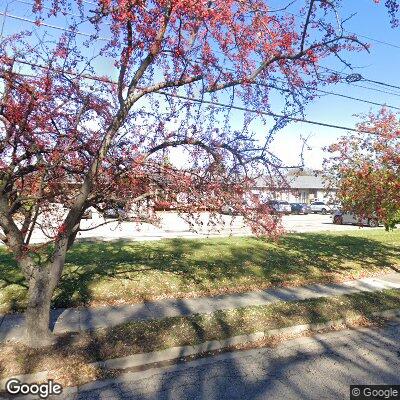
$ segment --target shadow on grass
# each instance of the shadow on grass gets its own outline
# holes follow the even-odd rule
[[[227,238],[192,240],[176,239],[153,242],[128,242],[124,241],[108,242],[82,241],[75,244],[68,255],[64,275],[54,298],[54,307],[65,307],[111,302],[121,300],[127,303],[153,299],[157,297],[181,297],[195,293],[204,295],[257,289],[277,285],[294,285],[313,282],[327,282],[391,268],[396,269],[400,263],[400,248],[369,237],[315,233],[286,235],[276,242],[253,238]],[[26,290],[24,281],[10,255],[2,251],[0,255],[0,292],[4,309],[13,310],[23,309]]]

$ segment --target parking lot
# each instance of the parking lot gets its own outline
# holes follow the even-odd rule
[[[220,236],[230,236],[228,235],[240,236],[251,235],[251,230],[245,226],[242,216],[233,218],[226,215],[221,216],[221,223],[217,224],[209,223],[209,217],[208,213],[204,213],[200,214],[198,220],[202,223],[195,226],[195,230],[190,228],[190,224],[176,213],[172,212],[160,212],[160,225],[156,226],[145,223],[124,222],[120,223],[113,221],[95,229],[78,233],[78,239],[119,240],[117,239],[134,240],[156,240],[166,238],[177,238],[175,237],[194,238]],[[287,215],[283,216],[283,226],[287,232],[307,232],[330,231],[343,231],[363,229],[374,229],[367,227],[362,228],[352,225],[338,225],[332,224],[332,215],[311,214],[307,215]],[[33,237],[33,242],[42,242],[46,239],[40,231],[35,231]],[[91,220],[82,220],[81,227],[86,228],[96,225],[98,222]]]
[[[283,216],[283,224],[286,230],[292,232],[304,232],[327,231],[339,231],[359,229],[370,229],[372,228],[366,227],[359,228],[361,227],[354,225],[337,225],[332,223],[332,215],[328,214],[327,215],[315,214],[310,214],[306,215],[291,215]]]

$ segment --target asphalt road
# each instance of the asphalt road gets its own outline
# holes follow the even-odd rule
[[[349,399],[349,384],[400,384],[400,325],[393,324],[379,329],[348,330],[318,335],[312,338],[303,338],[292,340],[273,349],[259,349],[225,354],[162,368],[127,374],[116,383],[108,385],[101,389],[83,392],[73,400],[112,399],[162,400],[167,399],[219,400],[282,399],[316,399]]]

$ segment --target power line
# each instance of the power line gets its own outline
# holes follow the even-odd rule
[[[367,36],[359,34],[347,30],[343,30],[346,32],[353,35],[360,37],[382,44],[396,48],[400,49],[400,46],[392,43],[387,42]],[[64,28],[51,25],[47,25],[44,23],[40,24],[55,29],[62,30],[66,28]],[[34,5],[33,3],[23,0],[14,0],[24,4],[30,5]],[[96,6],[96,3],[86,0],[82,0],[82,2],[88,4]],[[78,16],[79,15],[69,12],[63,11],[63,14],[74,16]],[[301,17],[300,15],[285,11],[285,13],[289,14],[294,16]],[[10,15],[6,15],[12,18],[22,19],[22,17]],[[82,33],[74,32],[80,34],[87,36],[92,36],[86,33]],[[36,24],[36,21],[27,20],[25,21]],[[44,6],[45,9],[51,9],[48,7]],[[104,38],[100,40],[109,40]],[[1,15],[5,15],[1,12],[0,13]]]
[[[400,46],[392,43],[387,42],[382,40],[359,34],[346,30],[345,30],[347,33],[356,35],[357,37],[361,37],[368,40],[381,44],[391,47],[395,48],[400,49]]]
[[[37,22],[24,17],[17,16],[0,11],[0,15],[3,15],[5,18],[8,17],[38,25],[39,27],[44,26],[54,29],[60,30],[79,35],[92,38],[94,36],[87,33],[74,30],[45,23],[40,21],[39,26]],[[398,107],[380,103],[374,102],[367,100],[354,97],[333,92],[325,91],[321,89],[313,89],[313,90],[323,93],[353,100],[361,102],[368,104],[379,106],[386,106],[386,107],[399,110]],[[400,86],[393,85],[386,83],[365,78],[360,75],[360,80],[377,84],[393,88],[400,89]],[[347,78],[350,75],[325,67],[320,67],[339,75],[346,75]],[[346,82],[348,83],[362,88],[374,90],[373,88],[364,87],[359,85],[354,85],[354,82]],[[98,37],[97,39],[104,41],[111,40],[106,38]],[[377,91],[389,94],[396,95],[395,93],[387,92],[379,90],[375,90]],[[96,4],[89,1],[83,1],[86,3],[95,5]],[[28,4],[33,4],[27,2],[23,0],[16,0]]]
[[[21,0],[13,0],[15,1],[22,4],[33,6],[35,6],[35,4],[29,1]],[[80,17],[80,15],[78,14],[73,13],[65,11],[62,11],[63,16],[64,15],[68,15],[76,17]],[[46,10],[52,10],[52,8],[44,5],[42,5],[42,8]]]
[[[0,34],[0,40],[3,36],[3,34],[6,21],[6,17],[4,14],[3,18]],[[9,4],[8,1],[5,8],[5,13],[7,13]]]
[[[362,81],[370,82],[376,84],[383,86],[384,86],[396,89],[400,89],[400,86],[398,86],[394,85],[379,81],[369,79],[362,77]]]
[[[324,67],[321,66],[320,68],[337,75],[348,84],[358,87],[383,93],[392,95],[396,96],[400,96],[400,93],[396,92],[388,91],[358,84],[358,82],[365,81],[367,81],[367,80],[367,79],[363,79],[363,77],[359,74],[361,78],[362,79],[357,79],[353,80],[347,79],[351,74],[350,75],[344,72],[341,72],[330,68]],[[395,84],[390,86],[396,88]],[[368,79],[368,82],[369,81],[373,82],[374,81]]]
[[[343,29],[343,31],[355,36],[364,38],[371,41],[381,44],[382,44],[395,48],[400,49],[400,46],[398,45],[377,39],[367,36],[355,33],[348,30]],[[398,86],[393,85],[385,83],[386,82],[377,81],[366,78],[363,77],[359,74],[362,80],[364,81],[373,83],[381,85],[398,89],[400,89],[400,87]],[[302,18],[302,16],[298,14],[290,12],[286,10],[285,9],[284,13],[301,18]],[[338,71],[333,71],[336,72]]]
[[[350,96],[339,93],[326,91],[321,89],[315,89],[316,91],[330,95],[332,95],[348,99],[365,103],[382,107],[385,107],[393,109],[400,110],[400,108],[398,107],[382,103],[379,103],[363,99]]]
[[[343,29],[343,32],[347,32],[348,34],[358,36],[356,37],[361,37],[368,40],[381,44],[389,46],[395,48],[400,49],[400,46],[395,44],[384,41],[379,39],[373,38],[369,36],[363,35],[350,31],[346,29]],[[295,16],[299,18],[303,18],[304,16],[285,10],[283,12],[290,15]]]
[[[62,15],[69,15],[69,16],[81,18],[81,15],[63,10],[62,12],[61,10]],[[34,3],[24,0],[12,0],[26,5],[29,5],[34,6]],[[43,5],[42,8],[45,9],[50,10],[51,12],[52,8]],[[86,1],[83,1],[83,3],[86,3],[95,5],[94,3]],[[112,24],[108,22],[104,22],[105,25],[110,25]]]
[[[305,87],[306,89],[315,91],[344,98],[365,103],[382,107],[385,107],[393,109],[400,110],[400,108],[389,104],[379,103],[363,99],[350,96],[338,93],[315,88]],[[277,89],[278,90],[289,90],[287,89],[281,88],[273,86],[271,86],[267,84],[257,83],[260,85],[266,86]],[[20,60],[16,60],[21,63],[30,64],[30,63]],[[284,80],[276,78],[273,79],[277,81],[285,82]]]
[[[400,46],[395,44],[378,39],[370,37],[370,36],[363,35],[347,30],[344,29],[343,31],[355,36],[364,38],[371,41],[388,46],[395,48],[400,49]],[[24,0],[15,0],[15,1],[28,5],[33,5],[35,4]],[[97,6],[97,4],[91,1],[86,0],[82,0],[82,2],[90,5]],[[74,16],[78,16],[80,15],[72,13],[65,11],[61,13],[68,15]],[[301,17],[299,14],[292,13],[288,11],[283,12],[294,16]],[[49,9],[50,11],[50,7],[43,6],[44,9]],[[60,27],[55,28],[53,29],[63,29]],[[21,17],[15,16],[19,19]],[[84,35],[88,35],[90,34],[86,34]]]
[[[70,29],[62,27],[56,25],[48,24],[39,20],[40,21],[35,21],[27,18],[18,16],[4,12],[0,11],[0,15],[14,19],[30,23],[35,25],[38,27],[43,27],[43,26],[58,30],[59,30],[91,38],[95,38],[99,40],[105,41],[109,41],[110,39],[105,38],[101,37],[95,37],[95,35],[90,34],[72,29]]]
[[[353,35],[381,44],[391,47],[395,48],[400,49],[400,46],[383,40],[378,39],[368,36],[357,33],[345,29],[343,30],[349,34]],[[30,5],[34,6],[34,3],[24,0],[14,0],[16,1],[23,4]],[[99,5],[89,0],[82,0],[82,2],[90,5],[97,6]],[[282,10],[283,12],[294,16],[301,17],[299,14],[292,13],[288,11],[284,10]],[[74,16],[80,16],[77,14],[71,13],[66,11],[62,11],[63,14]],[[43,6],[44,9],[52,9],[49,7]]]
[[[326,67],[320,67],[323,69],[338,75],[343,79],[349,84],[353,84],[353,83],[362,81],[364,82],[368,82],[385,86],[396,89],[400,89],[400,86],[398,86],[380,81],[378,81],[363,77],[361,74],[357,73],[348,74],[344,72],[340,72]]]
[[[264,115],[273,117],[277,118],[286,119],[293,121],[298,122],[315,125],[332,128],[343,130],[357,132],[372,133],[368,131],[358,130],[354,128],[349,128],[349,127],[316,121],[300,118],[288,116],[271,112],[263,111],[256,110],[245,107],[237,106],[223,103],[190,97],[181,95],[171,94],[167,92],[161,91],[157,91],[156,93],[198,103],[207,104],[214,106],[232,109]]]
[[[400,110],[400,108],[398,107],[382,103],[379,103],[368,100],[350,96],[339,93],[311,87],[305,86],[305,89],[314,91],[326,94],[344,98],[369,104],[378,106],[382,107],[386,107],[398,110]],[[285,83],[284,79],[273,78],[273,80],[279,81]],[[279,90],[281,88],[276,88]],[[284,91],[285,89],[282,88]]]
[[[160,90],[153,92],[153,93],[166,96],[180,99],[202,104],[207,104],[213,106],[237,110],[240,111],[249,112],[261,115],[290,120],[295,122],[299,122],[314,125],[332,128],[349,131],[358,132],[370,133],[372,132],[359,130],[345,126],[328,123],[300,118],[274,113],[273,112],[256,110],[245,107],[238,106],[202,99],[170,93]],[[79,77],[85,79],[103,82],[117,85],[118,83],[114,81],[86,74],[80,74],[70,71],[62,71],[66,74]],[[52,70],[56,72],[61,72],[39,64],[29,63],[31,62],[15,60],[18,62],[48,70]]]
[[[353,86],[369,90],[378,92],[395,96],[400,97],[400,93],[397,93],[384,90],[376,88],[366,86],[358,84],[359,83],[349,83]]]
[[[373,80],[366,78],[364,78],[361,74],[357,73],[354,73],[347,75],[345,79],[348,83],[352,83],[362,81],[370,82],[376,84],[385,86],[396,89],[400,89],[400,87],[395,85],[390,84],[379,81]]]

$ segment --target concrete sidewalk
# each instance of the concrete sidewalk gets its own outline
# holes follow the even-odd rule
[[[130,305],[109,306],[90,308],[81,308],[59,309],[53,310],[51,314],[51,322],[54,332],[59,333],[85,331],[114,326],[131,321],[158,319],[175,316],[183,316],[201,313],[210,313],[220,310],[232,309],[249,306],[267,305],[280,301],[291,301],[348,294],[359,292],[370,292],[393,288],[400,289],[400,274],[394,272],[380,277],[358,279],[337,284],[330,284],[326,285],[318,284],[289,288],[273,288],[261,291],[211,297],[204,297],[192,299],[169,299]],[[20,339],[23,335],[24,316],[20,314],[0,315],[0,342]]]

